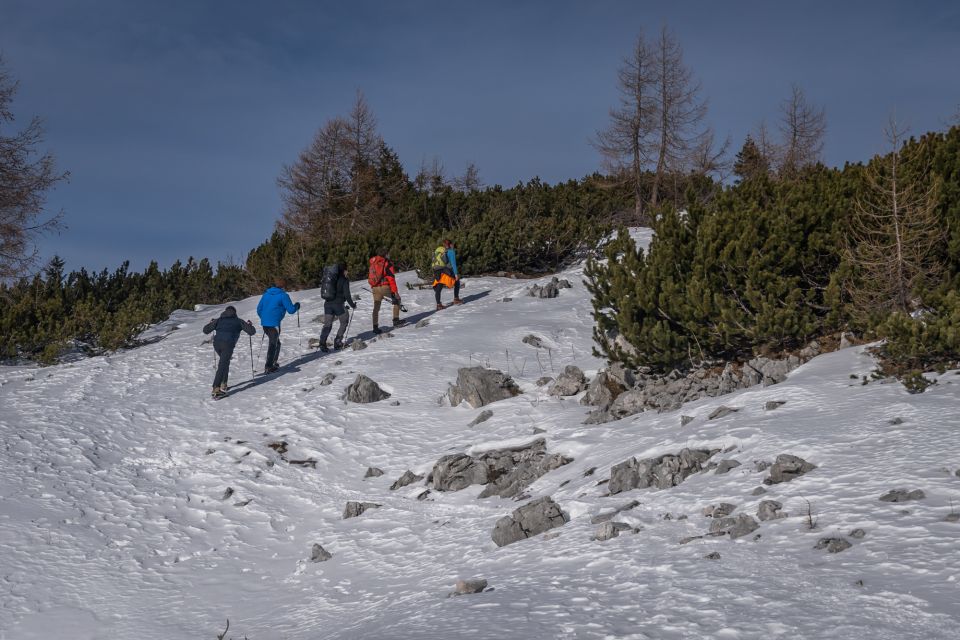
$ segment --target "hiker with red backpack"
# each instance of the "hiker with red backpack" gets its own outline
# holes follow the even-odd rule
[[[433,287],[435,294],[437,311],[446,308],[441,302],[441,292],[443,288],[454,288],[454,298],[452,304],[458,305],[463,303],[459,296],[460,284],[455,248],[451,240],[445,239],[435,250],[432,266],[434,273]]]
[[[378,335],[383,333],[378,324],[378,319],[381,302],[386,298],[390,298],[392,305],[392,323],[394,327],[404,326],[405,322],[400,319],[401,301],[396,282],[395,268],[390,260],[387,249],[379,249],[369,262],[368,281],[373,298],[373,306],[372,317],[373,333]]]
[[[334,319],[339,320],[339,326],[333,346],[337,351],[343,347],[343,341],[350,317],[345,305],[348,305],[355,310],[357,306],[350,294],[348,272],[344,265],[337,263],[324,268],[321,283],[321,296],[324,301],[323,327],[320,337],[320,351],[329,352],[329,347],[326,341],[332,329]]]

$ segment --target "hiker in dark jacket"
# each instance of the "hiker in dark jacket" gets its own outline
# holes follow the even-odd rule
[[[346,304],[356,310],[356,304],[352,298],[349,287],[348,273],[343,265],[337,264],[339,272],[335,288],[335,297],[324,301],[323,328],[320,337],[320,351],[328,352],[327,338],[330,334],[335,317],[340,322],[334,342],[334,349],[341,349],[343,345],[343,340],[350,314],[346,310]]]
[[[281,322],[287,313],[294,314],[300,309],[300,303],[293,304],[285,289],[286,283],[284,279],[278,278],[275,282],[275,286],[269,288],[265,291],[258,304],[257,311],[265,334],[269,341],[267,356],[264,373],[270,373],[277,370],[281,344],[279,339]]]
[[[215,399],[226,395],[230,363],[235,346],[239,339],[241,331],[251,335],[255,335],[255,328],[249,320],[244,321],[238,318],[235,307],[227,306],[219,318],[214,318],[202,328],[205,335],[215,331],[213,345],[219,361],[213,384],[212,394]]]

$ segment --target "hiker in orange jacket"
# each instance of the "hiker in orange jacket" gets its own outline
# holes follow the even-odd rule
[[[394,327],[404,326],[405,322],[400,319],[401,300],[396,283],[394,264],[390,261],[387,249],[379,249],[375,256],[371,257],[369,262],[368,281],[373,297],[373,314],[372,318],[373,332],[379,335],[382,331],[378,325],[378,317],[381,303],[386,297],[392,301],[392,323]]]

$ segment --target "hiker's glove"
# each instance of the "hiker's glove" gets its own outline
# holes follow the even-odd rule
[[[399,295],[393,294],[392,297],[392,301],[393,305],[400,305],[401,303],[401,299]]]
[[[300,302],[298,302],[293,305],[298,312],[301,307],[301,306]]]

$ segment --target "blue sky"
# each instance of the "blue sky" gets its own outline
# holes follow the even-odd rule
[[[812,102],[825,106],[829,123],[824,158],[830,164],[863,159],[884,149],[882,128],[891,110],[916,133],[942,128],[960,106],[960,4],[947,2],[531,2],[366,2],[177,2],[0,0],[0,48],[9,71],[22,82],[14,107],[21,122],[40,114],[47,124],[46,145],[72,177],[49,196],[49,206],[65,210],[66,230],[42,242],[44,256],[60,253],[71,268],[113,268],[126,258],[138,269],[154,258],[164,266],[188,256],[241,260],[271,233],[281,205],[275,179],[328,118],[347,112],[359,88],[378,117],[380,131],[411,172],[437,156],[451,175],[473,162],[486,183],[510,185],[538,176],[549,183],[585,176],[598,168],[600,159],[588,143],[616,99],[615,71],[641,29],[650,35],[666,24],[676,35],[710,105],[708,119],[721,138],[730,135],[734,152],[760,120],[773,121],[792,84],[801,85]]]

